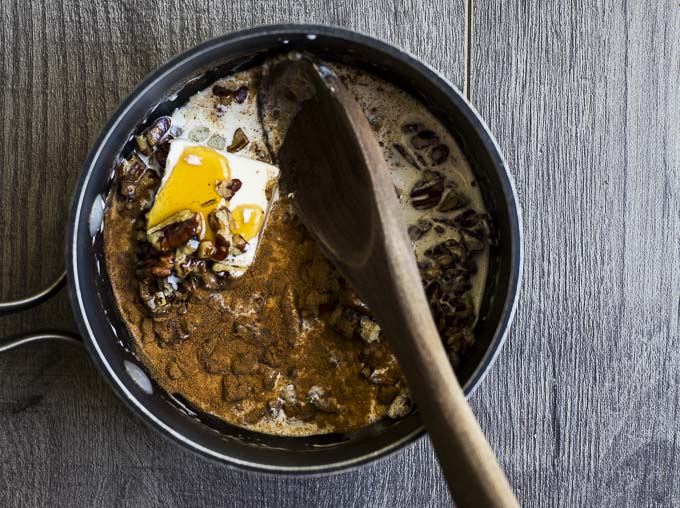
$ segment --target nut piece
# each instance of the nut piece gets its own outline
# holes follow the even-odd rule
[[[175,265],[175,271],[178,277],[185,278],[192,273],[205,273],[206,269],[205,261],[192,256],[183,256],[183,258],[178,260]]]
[[[228,257],[230,249],[232,237],[226,228],[222,228],[216,231],[215,246],[215,251],[211,258],[216,261],[223,261]],[[213,271],[221,271],[216,269],[213,265]]]
[[[146,130],[144,135],[147,143],[152,149],[158,145],[159,145],[169,131],[171,126],[171,121],[170,117],[164,116],[159,118]]]
[[[217,182],[216,187],[215,187],[218,194],[222,197],[227,200],[231,200],[236,193],[242,186],[242,181],[238,179],[232,179],[226,181],[222,180]]]
[[[433,165],[440,165],[444,163],[448,159],[450,151],[447,145],[441,144],[434,147],[431,152],[430,157],[431,155],[431,160]]]
[[[216,232],[222,229],[229,229],[229,225],[231,218],[231,213],[225,206],[221,206],[214,209],[208,216],[208,223],[211,228]]]
[[[177,248],[176,252],[177,258],[185,257],[192,254],[196,252],[199,246],[199,241],[197,237],[193,237],[188,240],[185,244]]]
[[[400,394],[393,400],[389,408],[387,414],[389,418],[396,419],[406,416],[411,410],[413,406],[413,402],[408,396],[404,394]]]
[[[199,243],[198,250],[198,257],[202,259],[206,259],[211,258],[215,254],[216,250],[215,246],[213,242],[209,240],[204,240]]]
[[[248,95],[248,87],[244,85],[240,87],[233,93],[234,100],[238,103],[241,104],[247,99]]]
[[[116,176],[119,186],[119,193],[124,197],[129,199],[134,197],[140,181],[146,172],[147,168],[143,161],[137,155],[133,154],[127,159],[122,159],[116,169]]]
[[[170,148],[170,142],[166,140],[157,146],[151,158],[156,161],[160,165],[158,166],[164,167],[166,163]]]
[[[228,265],[223,263],[215,262],[212,266],[211,268],[213,272],[218,273],[223,273],[228,272],[231,267]]]
[[[182,210],[147,231],[147,240],[155,249],[161,252],[167,252],[181,246],[193,237],[199,236],[202,231],[202,215],[188,210]]]
[[[360,336],[368,343],[376,342],[379,339],[380,329],[379,325],[369,318],[363,315],[360,320]]]
[[[478,233],[465,229],[461,229],[460,233],[462,240],[465,245],[470,252],[478,252],[484,249],[484,242]]]
[[[249,141],[246,135],[242,129],[238,128],[235,132],[232,142],[227,148],[227,151],[231,153],[237,152],[241,150],[246,147]]]
[[[137,144],[139,152],[146,156],[151,156],[152,150],[147,141],[145,135],[136,135],[135,140]]]
[[[279,397],[283,402],[284,405],[289,406],[294,406],[297,402],[297,393],[295,385],[291,384],[288,384],[281,389],[279,393]]]
[[[219,98],[219,102],[224,105],[229,105],[233,99],[237,104],[242,104],[248,98],[248,87],[244,85],[235,90],[231,90],[225,86],[219,84],[215,84],[212,89],[213,94]]]
[[[235,256],[242,254],[246,251],[249,245],[243,236],[239,234],[234,234],[232,237],[232,254]]]
[[[330,397],[322,387],[314,385],[309,389],[307,397],[310,404],[321,411],[328,413],[338,413],[340,408],[340,407],[337,401],[334,397]]]
[[[410,193],[413,207],[418,210],[430,209],[437,205],[441,199],[444,188],[444,179],[441,173],[435,171],[425,170],[423,173],[423,178],[415,184]]]
[[[461,192],[455,189],[450,189],[447,193],[444,198],[438,206],[437,210],[441,212],[446,212],[459,209],[468,206],[470,202],[468,198]]]
[[[215,85],[214,85],[212,89],[212,93],[218,97],[229,97],[232,95],[232,91],[230,90],[226,87],[222,85],[217,84]]]

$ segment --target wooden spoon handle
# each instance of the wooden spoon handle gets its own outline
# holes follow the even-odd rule
[[[390,342],[408,346],[395,352],[406,376],[411,393],[416,401],[435,449],[445,477],[457,506],[464,507],[514,507],[519,506],[509,484],[476,420],[443,350],[440,339],[434,324],[416,329],[409,322],[395,323],[401,319],[393,314],[389,332],[394,340]]]

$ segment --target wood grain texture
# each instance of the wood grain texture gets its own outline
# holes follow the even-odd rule
[[[680,370],[680,5],[676,2],[588,2],[582,1],[540,2],[476,0],[472,52],[472,98],[504,148],[523,203],[526,245],[524,285],[513,332],[498,362],[472,403],[502,461],[524,506],[680,506],[679,392]],[[502,414],[506,421],[498,425],[497,414]]]
[[[406,49],[433,65],[460,87],[464,80],[464,33],[463,0],[441,3],[422,10],[416,0],[359,1],[345,0],[281,1],[165,0],[161,1],[103,0],[0,0],[0,238],[0,299],[6,299],[28,293],[51,280],[63,265],[63,244],[69,195],[88,149],[108,115],[141,78],[175,54],[213,36],[258,24],[295,21],[333,24],[366,32]],[[427,439],[390,458],[354,472],[318,479],[272,478],[233,471],[187,454],[146,428],[123,407],[103,381],[84,352],[48,344],[32,346],[0,356],[0,506],[298,506],[345,507],[442,506],[450,499]],[[0,336],[41,327],[75,329],[64,293],[57,299],[15,316],[0,318]]]

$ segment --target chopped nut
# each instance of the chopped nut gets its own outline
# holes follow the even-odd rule
[[[246,147],[249,141],[246,135],[242,129],[238,128],[235,132],[232,142],[227,148],[227,151],[231,153],[239,151]]]
[[[248,87],[244,85],[240,87],[233,93],[234,100],[238,103],[241,104],[247,99],[248,95]]]
[[[235,90],[231,90],[225,86],[219,84],[213,85],[212,91],[214,95],[220,98],[220,103],[224,105],[231,103],[232,99],[239,104],[241,104],[246,100],[248,96],[248,87],[244,85]]]
[[[242,181],[238,179],[233,179],[229,180],[224,180],[218,181],[215,188],[218,194],[222,197],[227,200],[231,200],[236,193],[242,186]]]
[[[214,272],[219,273],[221,273],[228,272],[231,267],[228,265],[223,263],[215,262],[213,264],[211,268]]]
[[[119,163],[116,169],[116,175],[119,185],[119,193],[124,197],[130,199],[134,197],[143,177],[147,173],[147,168],[143,161],[136,155],[132,154],[128,159],[122,159]]]
[[[437,208],[438,211],[442,212],[446,212],[459,209],[469,205],[470,201],[463,193],[455,189],[450,189],[447,193]]]
[[[360,335],[366,342],[371,343],[376,341],[379,339],[380,329],[379,325],[369,318],[364,315],[360,320]]]
[[[185,244],[179,247],[176,251],[177,256],[187,256],[196,252],[199,246],[199,241],[197,237],[193,237],[188,240]]]
[[[249,244],[242,235],[238,234],[234,234],[232,237],[232,254],[236,256],[244,253],[247,249]]]
[[[431,156],[432,165],[440,165],[444,163],[448,159],[450,151],[447,145],[441,144],[434,147],[431,152],[430,156]]]
[[[295,385],[291,384],[288,384],[281,389],[279,393],[279,397],[283,400],[284,405],[291,406],[297,404],[297,393]]]
[[[209,240],[204,240],[199,243],[198,250],[198,257],[202,259],[206,259],[210,258],[214,255],[216,251],[215,246],[213,242]]]
[[[408,234],[411,241],[412,242],[414,242],[421,238],[422,234],[423,234],[421,230],[416,225],[412,225],[408,227]]]
[[[147,231],[147,238],[150,244],[157,250],[161,252],[167,252],[184,244],[193,237],[201,235],[203,219],[200,213],[196,213],[189,210],[182,210]]]
[[[281,412],[281,404],[282,406],[281,400],[278,399],[274,401],[269,401],[267,404],[267,412],[269,416],[273,419],[277,419]]]
[[[216,231],[215,244],[215,251],[211,258],[216,261],[221,261],[225,260],[228,256],[230,251],[230,247],[232,243],[232,238],[230,234],[227,229],[223,228]],[[215,269],[213,265],[213,271],[220,271]]]
[[[143,261],[140,268],[139,275],[142,278],[146,278],[149,274],[154,277],[159,278],[163,278],[170,275],[175,262],[175,256],[171,252],[170,254],[158,256],[150,256]]]
[[[444,179],[441,173],[429,170],[425,170],[423,174],[423,178],[415,184],[410,193],[413,207],[418,210],[430,209],[437,205],[441,199],[444,188]]]
[[[145,132],[145,138],[149,147],[156,147],[160,143],[169,131],[171,126],[171,121],[170,117],[165,116],[157,119]]]
[[[204,273],[206,269],[205,261],[191,256],[185,256],[184,258],[175,263],[175,271],[178,277],[186,278],[189,274],[194,273]]]
[[[136,135],[135,138],[136,144],[137,142],[138,149],[143,155],[148,156],[152,154],[152,150],[147,141],[145,135]]]
[[[340,407],[336,399],[329,396],[323,388],[315,385],[310,388],[307,395],[308,400],[311,405],[324,412],[331,413],[335,413],[339,412]]]
[[[164,167],[167,161],[167,157],[169,153],[170,148],[170,144],[167,140],[158,145],[155,150],[152,157],[157,162],[160,167]]]
[[[215,231],[223,229],[228,229],[231,218],[231,212],[225,206],[220,206],[212,211],[208,216],[208,223],[211,228]]]
[[[406,416],[411,410],[413,406],[412,400],[406,395],[400,394],[393,400],[389,408],[387,413],[389,418],[396,419]]]
[[[409,226],[408,231],[409,237],[413,243],[415,242],[432,229],[432,224],[426,219],[419,219],[416,224]]]
[[[463,242],[467,248],[471,252],[478,252],[484,249],[484,242],[476,232],[464,229],[460,229],[460,234]]]
[[[233,92],[226,87],[222,85],[217,84],[213,86],[212,91],[213,94],[219,97],[229,97],[231,96]]]
[[[389,367],[385,365],[385,367],[376,368],[370,374],[368,379],[370,383],[381,386],[393,384],[395,380],[394,381],[394,376]]]

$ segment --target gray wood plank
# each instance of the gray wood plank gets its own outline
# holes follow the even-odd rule
[[[69,196],[88,149],[108,115],[141,78],[175,54],[215,35],[257,24],[298,21],[334,24],[366,32],[402,47],[433,65],[460,86],[464,80],[464,31],[463,0],[441,3],[424,10],[416,0],[361,1],[341,0],[282,1],[158,0],[143,2],[128,0],[1,0],[0,5],[0,187],[0,300],[28,293],[51,280],[63,264],[63,240]],[[232,471],[187,454],[143,427],[112,394],[82,351],[42,344],[0,356],[0,506],[301,506],[442,506],[449,498],[430,446],[426,440],[389,459],[356,472],[318,479],[269,478]],[[75,329],[64,294],[37,309],[0,319],[0,336],[41,327]]]
[[[680,357],[679,308],[680,284],[680,11],[677,2],[536,2],[479,0],[475,2],[472,53],[472,99],[503,145],[524,206],[526,249],[525,283],[513,332],[498,363],[474,399],[474,407],[497,450],[525,506],[678,506],[680,502],[679,403]],[[501,413],[507,423],[496,423]]]

